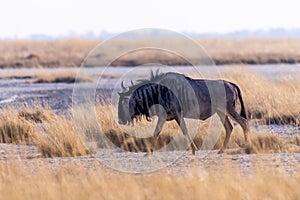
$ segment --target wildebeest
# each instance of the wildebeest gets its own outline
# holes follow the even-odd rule
[[[192,145],[193,153],[195,153],[196,147],[189,135],[183,118],[187,118],[205,120],[213,115],[217,113],[223,123],[226,133],[224,142],[220,152],[223,152],[227,146],[233,127],[229,119],[229,116],[242,127],[246,143],[249,142],[248,133],[250,132],[246,110],[240,90],[236,84],[223,80],[216,80],[194,79],[178,73],[169,72],[155,75],[152,73],[150,80],[143,80],[136,84],[132,84],[130,87],[126,88],[122,82],[121,87],[127,91],[119,93],[118,114],[119,124],[133,124],[134,120],[139,120],[144,116],[149,122],[153,115],[158,116],[158,121],[153,135],[158,136],[161,131],[165,121],[176,120],[184,135],[188,136],[189,141]],[[149,109],[155,105],[159,105],[163,108],[164,113],[159,111],[152,113]],[[241,106],[240,115],[237,111],[237,102],[239,98]]]

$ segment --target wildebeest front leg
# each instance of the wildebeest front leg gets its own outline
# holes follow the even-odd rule
[[[188,131],[186,125],[186,124],[183,118],[175,118],[176,121],[180,127],[184,135],[187,136],[189,144],[191,144],[192,149],[192,153],[195,154],[195,151],[198,150],[198,149],[193,140],[188,133]]]
[[[158,117],[158,121],[154,132],[153,135],[155,137],[157,137],[161,131],[163,126],[166,121],[166,118],[164,117]]]
[[[159,134],[161,131],[163,126],[166,121],[166,117],[162,116],[159,116],[158,119],[158,121],[154,132],[153,135],[155,139],[154,146],[154,148],[157,148],[158,138]]]

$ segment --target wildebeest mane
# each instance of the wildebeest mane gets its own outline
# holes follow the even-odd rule
[[[159,95],[165,92],[171,92],[170,90],[163,86],[155,83],[147,83],[144,85],[140,86],[137,90],[133,91],[133,93],[130,100],[134,105],[133,110],[134,108],[134,112],[133,112],[131,117],[132,119],[137,118],[135,119],[141,120],[144,115],[149,122],[151,120],[150,111],[151,106],[157,104],[162,103],[162,101],[166,101],[166,99],[164,99]]]
[[[162,78],[166,73],[159,73],[159,70],[158,70],[154,73],[151,69],[150,78],[148,79],[144,79],[136,80],[138,81],[134,84],[131,80],[131,86],[128,86],[127,91],[123,91],[122,93],[119,94],[126,96],[131,95],[135,90],[144,85],[151,83],[156,82]]]

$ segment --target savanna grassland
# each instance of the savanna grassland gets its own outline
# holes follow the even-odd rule
[[[80,111],[80,120],[71,115],[58,114],[48,106],[37,105],[33,107],[6,107],[0,109],[0,199],[161,199],[203,199],[299,199],[300,169],[300,135],[296,133],[292,134],[278,133],[269,131],[259,132],[253,128],[271,124],[298,127],[300,123],[300,84],[297,73],[281,79],[268,79],[260,74],[243,68],[244,64],[296,63],[300,62],[300,39],[198,39],[199,42],[218,65],[238,64],[222,72],[222,78],[235,83],[241,88],[251,125],[253,129],[250,135],[251,143],[245,146],[242,130],[236,123],[227,150],[224,154],[216,154],[225,137],[225,131],[221,125],[212,130],[221,134],[208,157],[199,158],[200,150],[194,155],[187,151],[186,157],[159,171],[145,174],[133,174],[116,171],[98,162],[95,152],[98,147],[105,148],[114,144],[124,151],[124,161],[129,154],[145,157],[149,149],[163,149],[176,135],[179,129],[175,122],[168,122],[163,129],[156,147],[153,138],[136,138],[131,135],[130,129],[122,130],[115,119],[117,111],[116,106],[109,103],[95,105],[96,124],[89,122],[90,111],[83,106]],[[95,81],[95,75],[85,75],[77,76],[76,71],[68,70],[62,73],[55,67],[77,67],[98,42],[86,40],[71,39],[58,41],[0,41],[0,68],[54,68],[56,69],[36,72],[19,73],[15,71],[0,73],[0,80],[26,80],[27,86],[31,84],[49,84],[82,82],[89,83]],[[178,60],[170,55],[162,56],[138,52],[138,54],[121,57],[113,64],[125,66],[154,61],[172,65],[185,65],[184,60]],[[206,136],[210,120],[204,122],[200,121],[193,140],[200,149]],[[111,143],[98,142],[91,146],[86,146],[86,139],[79,132],[100,139],[104,134]],[[118,47],[113,47],[107,51],[112,52],[116,49],[129,44],[125,41],[121,41]],[[112,80],[120,78],[112,74],[103,75]],[[110,53],[101,56],[108,61]],[[138,126],[146,125],[150,122],[142,121]],[[197,74],[186,74],[192,77],[197,78]],[[144,44],[150,41],[140,40]],[[68,111],[74,111],[71,106]],[[99,124],[101,131],[97,128]]]
[[[9,109],[0,111],[2,120],[0,125],[1,143],[12,143],[20,148],[27,143],[38,148],[33,153],[25,150],[21,150],[16,154],[10,146],[1,145],[0,184],[1,198],[6,199],[107,199],[125,198],[138,199],[160,198],[175,199],[182,195],[187,199],[209,198],[226,199],[259,199],[263,198],[280,199],[296,199],[300,196],[298,188],[300,182],[299,171],[299,162],[293,154],[299,151],[300,138],[297,136],[289,138],[283,138],[273,133],[258,134],[253,131],[251,135],[252,146],[248,147],[248,152],[238,150],[245,143],[240,128],[235,127],[229,146],[230,150],[225,154],[218,154],[212,153],[212,158],[205,158],[197,162],[198,156],[186,155],[190,161],[185,164],[173,163],[172,167],[148,174],[130,174],[115,171],[98,162],[93,156],[93,152],[85,147],[82,140],[76,131],[76,126],[72,120],[55,114],[50,109],[41,108],[16,110]],[[111,113],[107,111],[110,105],[97,107],[98,121],[102,126],[105,135],[114,143],[126,151],[144,151],[153,145],[150,139],[135,139],[120,131],[112,119]],[[160,139],[159,147],[163,147],[165,143],[173,137],[178,128],[170,122],[164,129]],[[197,145],[201,145],[207,124],[203,123],[194,140]],[[222,136],[213,149],[220,148],[223,138]],[[290,160],[286,161],[287,155]],[[250,157],[246,155],[257,155]],[[265,159],[266,154],[269,159]]]
[[[136,175],[117,172],[104,166],[95,159],[93,149],[84,146],[84,139],[79,136],[77,128],[82,123],[81,129],[88,132],[92,126],[85,120],[90,113],[86,113],[83,106],[80,123],[72,118],[56,114],[51,108],[38,106],[34,108],[25,108],[15,109],[11,108],[1,109],[0,137],[1,143],[14,145],[18,148],[28,145],[36,147],[33,153],[23,149],[17,152],[10,146],[1,145],[0,183],[1,197],[5,199],[38,199],[42,198],[49,199],[96,199],[100,198],[111,199],[128,197],[135,199],[162,198],[175,199],[179,196],[184,196],[188,199],[199,198],[236,199],[259,199],[263,198],[282,199],[296,199],[300,196],[297,189],[300,182],[298,171],[299,163],[297,156],[299,152],[300,138],[297,134],[284,137],[278,134],[269,132],[259,133],[252,131],[250,138],[252,142],[251,146],[244,146],[244,138],[240,127],[236,124],[226,154],[217,154],[213,152],[209,162],[203,160],[197,165],[197,156],[189,155],[190,163],[184,164],[174,164],[173,168],[183,170],[183,174],[179,175],[176,170],[168,169],[144,175],[140,174]],[[271,119],[277,124],[297,124],[300,108],[298,100],[298,87],[297,80],[292,79],[271,81],[240,66],[223,74],[225,79],[235,82],[241,87],[252,123],[257,124],[269,124]],[[144,152],[151,148],[163,148],[175,135],[179,127],[173,122],[166,124],[159,138],[158,147],[153,147],[154,142],[152,138],[141,139],[132,137],[129,132],[122,132],[114,118],[113,113],[117,112],[115,106],[108,104],[96,105],[97,120],[107,138],[126,152]],[[210,121],[201,122],[194,141],[199,148],[202,144]],[[224,137],[223,128],[214,130],[223,132],[213,149],[217,150],[221,147]],[[249,163],[254,166],[250,169],[242,165]],[[275,100],[272,96],[278,96]],[[286,155],[290,160],[286,161]],[[102,148],[104,144],[99,144]]]
[[[255,176],[245,176],[233,170],[228,169],[224,170],[222,174],[216,174],[213,170],[207,175],[202,175],[200,171],[196,169],[192,169],[184,175],[167,174],[166,171],[157,172],[150,175],[137,175],[121,173],[122,174],[109,175],[105,169],[90,170],[85,168],[80,164],[74,162],[63,165],[56,165],[56,172],[53,172],[52,165],[41,162],[39,166],[37,163],[34,172],[28,172],[25,167],[20,167],[18,163],[1,164],[0,167],[0,190],[2,199],[106,199],[179,199],[183,198],[188,199],[260,199],[298,199],[300,194],[298,188],[300,181],[299,173],[291,175],[281,172],[270,170],[268,172],[257,169]]]
[[[148,174],[130,174],[115,171],[98,162],[84,145],[76,130],[76,126],[72,120],[55,114],[50,109],[40,108],[33,109],[22,109],[18,111],[9,109],[1,111],[1,122],[0,127],[1,143],[12,143],[19,148],[29,144],[38,148],[33,152],[21,150],[16,155],[10,146],[1,145],[0,182],[1,197],[5,199],[111,199],[121,198],[142,199],[177,199],[180,195],[188,199],[208,198],[221,199],[298,199],[299,195],[298,186],[300,182],[299,169],[299,160],[295,160],[293,153],[299,152],[300,139],[298,136],[291,138],[284,138],[272,133],[258,134],[254,132],[251,135],[252,145],[247,152],[238,150],[244,143],[243,136],[240,129],[236,126],[229,147],[236,149],[225,154],[217,154],[208,162],[204,159],[197,162],[197,158],[191,154],[187,156],[190,162],[182,164],[173,163],[170,169],[165,169]],[[108,110],[110,105],[98,106],[97,111],[101,115],[98,120],[101,125],[105,135],[114,143],[121,146],[125,151],[144,151],[152,145],[151,140],[135,139],[120,131]],[[159,145],[162,146],[173,137],[174,133],[178,128],[170,122],[163,131]],[[207,124],[204,123],[194,139],[197,145],[201,145]],[[220,147],[223,137],[215,145],[216,149]],[[245,153],[250,153],[257,156],[248,158]],[[291,160],[287,162],[284,158],[288,155]],[[252,164],[252,167],[242,166],[248,163]],[[181,173],[172,170],[172,168],[179,169]],[[266,154],[270,159],[265,160]]]
[[[0,68],[42,67],[76,67],[80,65],[91,50],[93,50],[102,41],[97,41],[78,39],[67,39],[69,40],[45,41],[32,41],[28,40],[8,41],[0,41]],[[195,39],[195,41],[201,45],[218,65],[231,64],[266,64],[287,63],[291,64],[300,62],[300,39],[273,38],[275,39],[262,38],[252,39]],[[141,51],[137,54],[124,56],[111,65],[126,66],[138,65],[144,63],[153,63],[153,62],[170,65],[185,65],[189,64],[185,60],[181,59],[174,55],[161,55],[161,52],[157,52],[149,53],[149,51]],[[153,40],[137,39],[135,40],[121,40],[110,46],[106,53],[101,55],[101,58],[97,65],[101,65],[106,64],[105,61],[115,57],[115,53],[118,48],[130,47],[132,43],[150,46],[154,42],[158,44],[166,42],[163,40]],[[202,64],[199,56],[192,50],[187,49],[193,62]],[[175,49],[183,41],[173,40],[171,42]]]

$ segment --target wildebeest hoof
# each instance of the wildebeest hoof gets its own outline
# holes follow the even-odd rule
[[[153,155],[153,151],[151,152],[147,152],[144,154],[144,158],[145,157]]]
[[[150,152],[146,152],[144,155],[144,157],[147,157],[152,155],[152,152],[148,153]]]
[[[149,149],[148,149],[144,156],[144,157],[149,156],[153,154],[154,150],[153,148]]]
[[[218,154],[222,154],[225,153],[225,149],[223,148],[221,148],[218,152]]]

